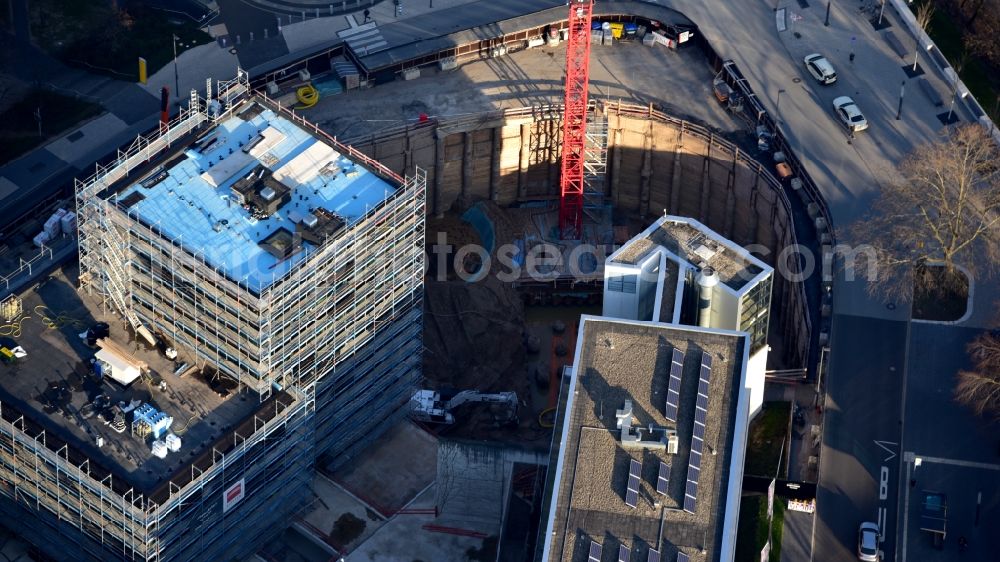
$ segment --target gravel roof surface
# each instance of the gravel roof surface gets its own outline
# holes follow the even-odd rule
[[[622,543],[630,548],[633,560],[645,560],[650,547],[660,551],[664,560],[673,560],[678,550],[686,551],[694,562],[719,560],[716,546],[721,540],[726,487],[718,485],[728,481],[738,381],[742,368],[744,337],[711,333],[689,328],[586,318],[580,336],[580,356],[571,409],[567,417],[569,429],[566,441],[562,443],[562,477],[555,504],[556,515],[550,561],[586,562],[591,540],[601,543],[609,560]],[[702,469],[695,514],[681,511],[685,488],[702,351],[709,353],[713,359]],[[674,428],[679,435],[678,455],[648,449],[622,449],[615,414],[627,398],[633,401],[633,429],[654,426]],[[676,347],[685,353],[677,424],[667,421],[663,413],[672,351]],[[624,502],[631,458],[642,462],[638,507],[630,508]],[[670,482],[667,496],[657,494],[655,487],[660,461],[670,464]]]
[[[734,252],[724,244],[731,243],[723,238],[709,238],[705,233],[686,223],[664,221],[660,227],[651,233],[650,240],[655,244],[664,247],[692,264],[697,265],[703,261],[719,275],[720,280],[735,290],[739,290],[756,275],[762,271],[760,267]],[[716,251],[708,260],[704,260],[693,251],[709,240],[716,242],[708,247]]]
[[[661,289],[662,293],[659,321],[664,322],[673,322],[674,308],[678,285],[679,277],[679,264],[671,260],[667,259],[665,262],[665,271],[664,278]]]

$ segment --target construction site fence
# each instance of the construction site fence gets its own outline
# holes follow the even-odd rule
[[[607,116],[613,114],[641,119],[650,119],[676,128],[681,134],[699,139],[725,154],[733,161],[754,171],[772,194],[773,204],[780,206],[781,212],[771,219],[771,226],[783,247],[793,247],[799,243],[793,223],[793,207],[785,187],[754,155],[741,149],[706,127],[674,117],[658,109],[652,104],[642,105],[618,101],[610,102],[590,100],[591,111]],[[561,119],[562,104],[541,105],[497,110],[414,124],[401,124],[369,134],[355,136],[347,141],[352,144],[374,146],[380,141],[428,127],[436,127],[438,135],[445,135],[451,130],[466,130],[472,126],[495,127],[523,120]],[[804,283],[792,283],[780,277],[776,282],[774,300],[782,319],[782,337],[795,342],[795,351],[787,355],[789,365],[805,366],[813,354],[814,326],[820,307],[810,307]],[[787,265],[796,273],[801,273],[802,264],[795,260]],[[594,281],[604,281],[602,277]]]
[[[759,162],[737,146],[719,137],[706,127],[676,118],[654,109],[652,104],[645,106],[616,102],[604,106],[605,115],[610,112],[663,122],[678,128],[682,135],[694,136],[729,154],[736,163],[755,170],[760,178],[770,187],[782,209],[787,220],[775,226],[776,234],[787,237],[783,242],[783,247],[798,247],[799,242],[795,231],[792,205],[782,183]],[[782,335],[784,340],[795,342],[795,346],[785,354],[789,364],[808,366],[813,353],[813,343],[816,339],[813,328],[813,315],[820,311],[811,309],[804,282],[791,282],[785,275],[779,275],[775,282],[776,296],[772,296],[772,307],[779,306],[781,319],[783,323]],[[801,274],[803,265],[799,260],[786,264],[792,274]]]

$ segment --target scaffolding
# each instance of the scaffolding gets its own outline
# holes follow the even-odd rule
[[[274,397],[245,422],[159,488],[144,494],[26,418],[13,406],[0,403],[0,491],[8,500],[0,503],[0,509],[13,529],[35,543],[50,546],[77,559],[106,560],[110,558],[150,561],[201,558],[213,554],[209,559],[229,559],[226,555],[244,551],[244,536],[226,536],[226,519],[229,527],[238,524],[247,531],[270,535],[273,522],[260,520],[259,513],[274,509],[286,514],[296,507],[294,494],[303,494],[308,483],[313,455],[312,418],[314,398],[294,390]],[[273,472],[276,461],[284,467],[281,478],[264,478],[254,490],[257,500],[245,501],[226,513],[218,513],[226,483],[236,477],[248,481]],[[199,533],[190,532],[200,520]],[[223,521],[212,521],[208,515],[216,515]]]
[[[584,177],[583,210],[590,220],[596,223],[601,223],[600,210],[604,207],[605,183],[607,166],[608,122],[602,111],[594,111],[587,123],[586,136],[586,142],[584,152]]]
[[[115,498],[117,508],[104,510],[99,502],[93,517],[55,510],[57,523],[74,520],[76,542],[88,544],[87,556],[97,559],[111,550],[130,560],[169,560],[212,555],[212,559],[229,559],[246,536],[265,537],[264,522],[287,516],[308,481],[307,468],[321,452],[352,453],[406,415],[405,405],[419,377],[427,174],[419,168],[405,178],[325,133],[262,93],[250,94],[243,71],[232,81],[218,83],[215,98],[203,99],[192,90],[190,103],[173,121],[147,137],[140,137],[109,166],[98,166],[92,178],[76,182],[81,289],[100,296],[103,306],[120,314],[137,334],[156,332],[195,358],[196,366],[210,366],[259,394],[263,412],[276,403],[274,418],[254,418],[236,430],[226,451],[213,446],[210,455],[147,496],[130,489],[109,475],[106,481],[72,463],[72,455],[54,459],[95,489],[98,496]],[[383,199],[317,245],[304,247],[304,254],[286,273],[276,274],[262,287],[231,276],[207,258],[204,251],[180,237],[172,237],[115,195],[138,180],[156,173],[196,135],[246,111],[255,104],[276,113],[392,185]],[[221,492],[241,477],[256,483],[260,504],[238,521],[219,511]],[[14,482],[11,497],[46,496],[37,473]],[[10,424],[0,430],[0,436],[31,433]],[[28,512],[40,517],[44,501],[35,499]],[[29,452],[36,457],[52,457],[42,445]],[[11,462],[12,475],[23,463]]]

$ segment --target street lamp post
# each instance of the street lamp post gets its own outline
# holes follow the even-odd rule
[[[828,0],[824,25],[828,27],[830,24],[830,15],[832,0]]]
[[[951,97],[951,101],[949,110],[946,121],[950,125],[953,114],[954,108],[958,92],[958,84],[957,81],[953,88],[953,91]]]
[[[785,91],[784,89],[779,89],[778,92],[776,103],[776,110],[775,110],[777,121],[780,122],[780,103],[781,95],[786,92]]]
[[[176,34],[173,34],[173,47],[174,63],[175,85],[175,96],[179,100],[179,78],[177,56],[177,44],[178,38]]]
[[[905,80],[901,82],[901,87],[899,97],[898,107],[897,109],[896,120],[901,120],[901,113],[903,102],[905,87]]]

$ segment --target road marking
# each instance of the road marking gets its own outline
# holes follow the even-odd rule
[[[944,464],[970,468],[976,468],[988,470],[1000,471],[1000,465],[953,459],[923,456],[912,452],[907,452],[908,459],[920,459],[921,463],[931,463]]]
[[[896,561],[901,560],[905,562],[906,558],[906,519],[908,515],[908,509],[904,510],[903,537],[902,549],[900,547],[900,524],[898,515],[899,499],[900,494],[905,493],[906,503],[908,508],[909,492],[908,483],[910,479],[909,464],[907,464],[907,473],[905,479],[897,479],[897,494],[894,517],[896,542],[892,560]],[[907,320],[904,346],[901,379],[902,385],[900,403],[899,435],[900,443],[904,440],[905,430],[907,383],[908,377],[909,355],[911,339],[912,322]],[[900,457],[898,475],[902,475],[904,459]],[[912,299],[909,305],[909,311],[908,318],[912,319]],[[902,550],[902,558],[899,557]]]
[[[879,470],[879,476],[878,493],[879,505],[877,509],[877,518],[876,523],[879,529],[878,542],[884,543],[887,533],[887,511],[886,504],[888,496],[888,491],[890,471],[887,463],[891,460],[896,457],[896,451],[888,446],[896,447],[899,445],[894,442],[874,440],[874,443],[889,454],[885,459]]]
[[[896,447],[898,446],[898,443],[891,442],[885,441],[875,440],[874,443],[891,455],[883,460],[883,462],[888,462],[895,457],[897,453],[888,447],[890,445]]]
[[[916,459],[919,458],[922,463],[932,463],[952,465],[961,467],[1000,471],[1000,465],[991,464],[934,457],[922,456],[910,451],[905,451],[901,460],[906,464],[906,478],[905,482],[909,483],[911,479],[911,470]],[[908,483],[905,488],[903,525],[902,526],[902,541],[901,545],[897,545],[897,554],[901,554],[901,559],[905,562],[906,558],[908,527],[908,519],[910,491]]]
[[[901,552],[901,559],[905,562],[906,558],[907,543],[908,537],[908,518],[910,490],[908,484],[903,488],[905,492],[904,503],[904,510],[902,528],[902,544],[897,544],[896,553],[898,556]],[[912,452],[905,452],[901,460],[905,462],[906,466],[906,483],[910,482],[911,476],[911,469],[914,456]],[[898,539],[899,533],[896,534]]]

